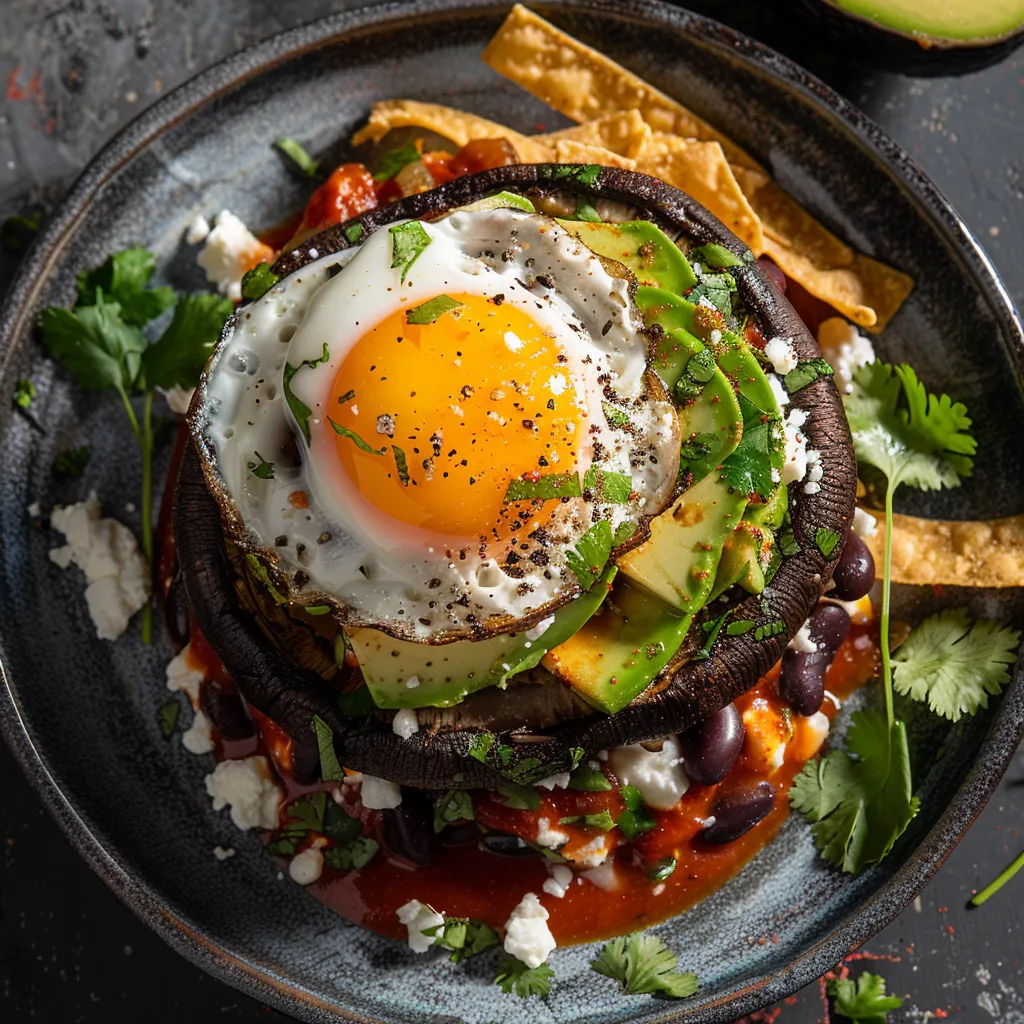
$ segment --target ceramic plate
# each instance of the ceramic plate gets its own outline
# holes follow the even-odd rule
[[[493,965],[485,955],[462,969],[348,925],[280,874],[255,833],[242,834],[211,807],[202,782],[211,765],[160,737],[156,723],[170,648],[164,637],[146,649],[135,628],[114,645],[94,640],[78,572],[62,572],[47,559],[56,539],[30,522],[25,506],[76,501],[95,488],[107,512],[134,524],[140,465],[116,399],[78,394],[41,354],[30,328],[43,305],[71,303],[76,272],[131,244],[154,249],[164,278],[183,288],[204,284],[182,237],[192,215],[229,208],[255,226],[302,204],[308,190],[270,146],[280,132],[299,137],[329,162],[343,155],[346,140],[376,99],[405,96],[463,107],[529,132],[563,126],[549,109],[492,73],[478,58],[508,6],[426,0],[354,10],[285,34],[219,64],[154,105],[106,148],[84,174],[26,259],[0,319],[0,394],[11,394],[17,378],[31,375],[40,392],[33,408],[44,434],[4,407],[0,451],[1,720],[8,743],[71,840],[107,883],[173,946],[217,976],[303,1019],[409,1022],[727,1021],[779,998],[815,978],[895,915],[923,885],[977,814],[1016,746],[1024,718],[1024,678],[1016,681],[989,712],[950,728],[931,720],[930,760],[915,766],[923,810],[884,865],[854,879],[834,872],[816,857],[808,828],[796,818],[725,889],[657,930],[702,980],[701,994],[684,1004],[616,994],[589,971],[587,946],[557,952],[557,984],[547,1003],[518,1001],[489,984]],[[911,360],[932,388],[951,391],[971,409],[980,446],[977,474],[956,492],[902,495],[904,511],[968,518],[1020,512],[1021,449],[1007,423],[1022,422],[1020,325],[987,259],[940,194],[899,148],[856,110],[789,61],[728,29],[670,6],[647,2],[557,2],[536,5],[546,15],[719,125],[772,169],[783,185],[855,247],[908,270],[918,287],[879,342],[886,358]],[[84,442],[95,453],[82,480],[58,486],[49,472],[56,451]],[[988,614],[1013,615],[1020,591],[963,595]],[[215,844],[234,846],[238,856],[221,864],[211,854]],[[903,590],[902,605],[928,602]]]

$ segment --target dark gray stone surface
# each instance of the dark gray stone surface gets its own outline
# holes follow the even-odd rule
[[[53,205],[93,153],[127,120],[165,91],[240,46],[347,5],[326,0],[287,4],[258,0],[201,3],[194,0],[0,0],[0,83],[7,90],[0,117],[0,218],[34,203]],[[263,1021],[284,1018],[210,979],[168,950],[115,899],[79,860],[42,809],[5,752],[0,755],[0,828],[5,842],[0,873],[0,1015],[4,1020],[110,1022],[181,1019]],[[1019,306],[1024,294],[1024,61],[1020,52],[983,71],[962,77],[914,78],[863,69],[798,25],[778,5],[711,0],[690,5],[761,38],[808,66],[881,123],[935,179],[983,242]],[[1022,846],[1024,759],[1019,755],[995,798],[922,898],[862,951],[907,1001],[896,1021],[1024,1022],[1024,924],[1019,909],[1024,876],[978,912],[964,907],[972,892],[993,877]],[[820,995],[812,987],[779,1011],[779,1024],[809,1024],[824,1017]],[[3,255],[0,271],[6,281],[13,261]],[[774,1009],[755,1018],[773,1021]]]

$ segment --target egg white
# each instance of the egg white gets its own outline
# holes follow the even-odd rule
[[[647,344],[629,298],[629,281],[610,274],[590,250],[548,217],[501,209],[489,211],[458,211],[423,226],[431,240],[401,280],[401,268],[392,268],[392,238],[387,228],[376,231],[359,247],[318,259],[275,285],[266,295],[240,312],[238,323],[218,349],[206,375],[197,420],[206,452],[252,546],[273,552],[293,598],[314,603],[326,597],[341,604],[345,622],[381,628],[411,639],[452,639],[477,633],[489,623],[509,624],[571,597],[578,581],[566,565],[565,554],[597,518],[608,518],[615,529],[626,518],[657,511],[669,495],[678,459],[676,420],[671,403],[650,397],[646,378]],[[589,465],[595,439],[602,447],[601,467],[631,475],[635,499],[627,506],[574,499],[558,507],[546,566],[525,560],[516,579],[472,548],[460,550],[387,517],[365,499],[338,468],[334,439],[322,428],[337,371],[357,341],[395,309],[412,307],[443,293],[496,296],[526,311],[566,355],[565,374],[596,432],[583,439],[576,468],[582,476]],[[284,399],[283,369],[321,358],[326,340],[329,354],[325,362],[295,372],[290,390],[311,408],[309,450]],[[602,409],[608,401],[628,411],[632,434],[611,428]],[[260,479],[248,469],[257,452],[275,465],[273,479]],[[308,494],[308,508],[296,508],[288,497],[298,490]]]

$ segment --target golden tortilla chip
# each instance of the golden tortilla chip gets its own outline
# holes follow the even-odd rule
[[[654,132],[637,159],[638,170],[659,178],[687,193],[709,210],[750,247],[755,256],[763,253],[766,242],[760,220],[738,184],[721,145],[713,141],[707,142]]]
[[[616,167],[634,170],[638,167],[636,161],[600,146],[588,144],[569,139],[562,139],[555,144],[555,157],[558,163],[589,164],[597,164],[610,167]]]
[[[913,288],[913,280],[907,275],[876,260],[855,252],[810,215],[773,181],[761,172],[733,167],[737,179],[761,220],[765,237],[764,252],[774,260],[784,273],[858,325],[874,332],[882,330]]]
[[[892,580],[907,584],[994,587],[1024,586],[1024,514],[985,521],[941,521],[896,514],[893,518]],[[872,552],[880,576],[883,563],[885,534],[884,518],[880,518],[877,533],[864,539]]]
[[[353,146],[369,140],[377,142],[392,129],[402,127],[416,127],[439,134],[461,147],[473,139],[504,138],[510,142],[523,162],[548,162],[554,158],[553,147],[517,132],[505,126],[470,113],[441,105],[401,99],[377,102],[372,109],[367,125],[352,137]]]
[[[634,159],[638,156],[651,134],[651,129],[636,110],[616,113],[566,129],[532,137],[536,140],[553,146],[562,141],[572,141],[602,147],[622,156]]]
[[[612,112],[636,110],[653,130],[720,143],[730,162],[753,169],[759,166],[747,153],[705,121],[669,97],[597,51],[573,38],[518,3],[483,52],[483,60],[500,73],[543,100],[567,117],[578,122],[592,121]]]

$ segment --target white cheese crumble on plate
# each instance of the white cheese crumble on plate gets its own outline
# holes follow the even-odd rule
[[[213,228],[205,239],[204,245],[197,257],[198,264],[204,271],[209,282],[215,285],[221,293],[236,301],[241,299],[241,280],[247,269],[272,256],[272,250],[257,239],[242,221],[228,210],[223,210],[216,217]]]
[[[293,856],[289,863],[289,875],[293,881],[304,886],[309,885],[318,880],[322,873],[324,865],[324,858],[320,849],[311,847],[303,850]]]
[[[538,896],[534,893],[527,893],[513,910],[505,925],[504,948],[506,952],[520,960],[530,968],[536,968],[546,961],[547,957],[556,947],[556,943],[547,924],[549,913],[541,904]]]
[[[197,756],[212,752],[215,748],[212,736],[212,725],[209,719],[202,710],[196,710],[191,726],[182,735],[182,744],[186,750]]]
[[[408,929],[408,945],[413,952],[423,954],[436,942],[436,936],[424,934],[425,930],[437,927],[444,923],[444,915],[418,900],[414,899],[401,906],[396,912],[400,922]]]
[[[254,828],[271,829],[278,824],[278,807],[283,795],[274,777],[266,758],[261,755],[254,755],[244,759],[223,761],[218,764],[212,773],[206,776],[205,786],[216,812],[230,806],[230,819],[241,831]]]
[[[682,767],[677,740],[673,738],[666,738],[660,752],[651,752],[640,744],[614,749],[609,756],[609,764],[621,785],[631,785],[637,789],[648,806],[661,810],[670,810],[686,792],[689,787],[689,781]]]
[[[835,383],[841,394],[850,394],[853,389],[853,377],[862,366],[875,361],[876,355],[871,341],[859,332],[856,326],[840,317],[832,317],[822,322],[819,326],[817,340],[823,356],[830,364],[835,372]]]
[[[192,667],[190,660],[191,647],[187,644],[168,664],[166,668],[166,681],[167,689],[173,692],[178,691],[186,692],[194,706],[198,705],[200,694],[200,687],[205,677],[203,671]]]

